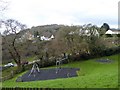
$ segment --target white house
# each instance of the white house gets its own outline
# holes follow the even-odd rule
[[[92,32],[92,35],[99,36],[99,34],[97,30],[98,29],[91,30],[87,30],[81,29],[77,32],[73,32],[72,30],[69,34],[70,35],[77,33],[81,36],[90,36]]]
[[[50,38],[53,39],[55,38],[52,34]]]
[[[98,29],[90,30],[86,30],[80,29],[79,31],[79,35],[88,36],[90,36],[92,32],[92,35],[97,36],[99,36],[99,34],[97,30]]]
[[[40,37],[43,42],[43,40],[48,41],[49,39],[49,38],[44,36],[42,36]]]
[[[71,35],[76,33],[72,31],[69,33]]]
[[[44,40],[45,41],[49,41],[55,38],[52,34],[50,38],[43,36],[42,36],[39,38],[43,41]]]
[[[115,29],[111,29],[105,32],[107,33],[104,34],[120,34],[120,30]]]

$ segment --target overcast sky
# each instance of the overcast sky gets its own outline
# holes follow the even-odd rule
[[[117,28],[118,26],[118,1],[120,0],[9,0],[9,5],[7,11],[6,10],[2,18],[10,18],[15,19],[25,24],[29,27],[41,25],[51,24],[55,24],[76,25],[81,25],[90,23],[94,24],[98,26],[101,26],[104,22],[109,24],[111,28]]]

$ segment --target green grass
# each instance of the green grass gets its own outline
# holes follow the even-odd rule
[[[114,88],[118,87],[118,55],[112,55],[114,56],[104,57],[101,58],[108,58],[114,60],[114,62],[112,63],[101,63],[94,61],[97,59],[86,60],[88,61],[83,61],[79,62],[81,61],[73,62],[68,64],[64,64],[63,67],[75,67],[80,68],[80,71],[76,72],[78,73],[78,77],[68,78],[61,79],[63,78],[50,80],[40,81],[24,82],[16,82],[16,78],[21,75],[23,74],[23,73],[19,75],[12,79],[5,81],[2,83],[3,87],[25,87],[29,88],[27,87],[36,88]]]

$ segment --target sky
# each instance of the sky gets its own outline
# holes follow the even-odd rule
[[[108,23],[110,26],[110,28],[118,28],[118,4],[119,0],[6,0],[9,1],[8,9],[6,10],[2,16],[2,18],[6,18],[10,19],[11,18],[17,20],[22,23],[27,25],[29,28],[33,26],[36,26],[50,24],[56,24],[75,25],[82,25],[86,24],[91,23],[98,26],[102,26],[103,23]]]

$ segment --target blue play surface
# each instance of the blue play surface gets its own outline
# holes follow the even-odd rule
[[[31,74],[30,75],[30,71],[29,71],[20,77],[17,77],[19,78],[15,81],[20,82],[25,82],[32,81],[45,80],[56,79],[61,78],[65,78],[76,77],[77,76],[77,72],[75,72],[81,69],[77,68],[63,68],[59,69],[54,68],[50,69],[40,69],[40,72],[37,72],[37,71]],[[56,72],[57,70],[57,74]]]

